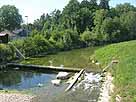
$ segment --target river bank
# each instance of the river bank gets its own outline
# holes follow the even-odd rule
[[[113,66],[107,71],[110,72],[111,72],[114,77],[114,83],[115,87],[114,92],[112,95],[112,98],[113,102],[116,102],[117,96],[120,100],[121,97],[121,102],[135,102],[136,100],[136,87],[135,89],[136,83],[136,53],[135,55],[136,47],[136,40],[132,41],[125,42],[114,44],[109,45],[97,50],[94,55],[97,60],[103,65],[101,66],[105,66],[109,63],[114,59],[119,61],[119,63]]]

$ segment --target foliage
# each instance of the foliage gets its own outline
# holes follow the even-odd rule
[[[133,6],[128,3],[117,5],[117,7],[111,8],[109,8],[109,0],[100,0],[99,4],[96,0],[84,0],[80,2],[76,0],[70,0],[69,2],[64,8],[62,12],[59,10],[55,10],[49,14],[42,14],[40,18],[36,20],[35,20],[33,24],[23,25],[22,24],[22,28],[27,29],[32,32],[30,33],[28,38],[24,39],[21,42],[20,40],[16,41],[15,45],[27,56],[29,56],[44,53],[50,53],[63,50],[69,50],[74,48],[78,48],[97,45],[101,45],[129,40],[136,39],[135,28],[136,30],[135,22],[136,24],[136,18],[135,20],[136,12],[136,7]],[[12,30],[19,27],[20,24],[22,20],[21,16],[19,13],[17,8],[13,6],[8,5],[4,5],[6,6],[1,7],[0,12],[1,16],[0,17],[0,30],[5,29]]]
[[[100,8],[105,9],[109,9],[109,1],[111,0],[100,0],[100,5],[99,3]]]
[[[19,28],[21,23],[22,23],[22,17],[19,13],[18,9],[14,6],[10,5],[5,5],[1,7],[0,10],[0,24],[1,22],[0,26],[1,30],[6,30],[4,29],[11,31],[16,29],[14,28]]]
[[[128,36],[126,33],[127,39],[128,41],[129,39],[132,40],[136,38],[136,17],[135,19],[136,15],[136,12],[132,11],[128,11],[130,12],[125,13],[120,16],[120,23],[122,26],[122,28],[123,26],[126,31],[127,34],[128,32]]]
[[[51,53],[52,49],[53,49],[53,45],[47,40],[45,39],[43,35],[41,35],[37,34],[37,35],[32,36],[34,37],[29,37],[23,40],[18,40],[11,42],[19,49],[20,49],[21,52],[26,56],[33,56],[41,54],[46,54]]]
[[[83,32],[84,33],[80,35],[81,39],[81,41],[83,41],[85,43],[86,47],[91,45],[92,43],[91,42],[93,41],[93,37],[91,32],[90,32],[88,28],[87,30]]]
[[[122,99],[122,102],[133,102],[135,99],[136,92],[135,88],[136,84],[136,68],[135,70],[136,64],[136,53],[135,55],[136,47],[136,42],[135,40],[133,41],[126,42],[115,44],[113,44],[100,49],[96,50],[94,55],[97,60],[103,65],[103,67],[107,65],[113,59],[119,60],[119,63],[111,69],[111,71],[115,78],[114,82],[116,86],[115,93],[121,95]]]
[[[10,60],[15,58],[15,54],[13,48],[8,45],[2,44],[0,44],[0,63],[10,61]]]
[[[100,0],[100,3],[97,3],[97,0],[89,0],[91,1],[85,0],[79,2],[76,0],[70,0],[68,4],[64,7],[63,11],[55,10],[49,14],[44,15],[46,14],[41,15],[40,19],[35,20],[33,24],[25,25],[23,25],[24,28],[28,28],[31,32],[28,38],[24,39],[21,41],[15,41],[17,45],[16,45],[26,56],[37,55],[45,53],[49,53],[77,48],[92,46],[98,45],[102,45],[111,43],[115,43],[128,40],[136,39],[136,25],[135,27],[136,20],[135,15],[136,17],[136,7],[127,3],[123,4],[117,5],[117,7],[111,8],[109,8],[109,0]],[[20,42],[20,45],[17,44]]]
[[[116,13],[116,16],[120,16],[120,14],[129,12],[130,11],[134,11],[135,13],[136,9],[133,5],[132,5],[128,3],[123,3],[125,4],[120,4],[115,7],[117,8],[114,8]]]

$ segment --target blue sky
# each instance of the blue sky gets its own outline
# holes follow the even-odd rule
[[[34,21],[36,19],[40,17],[40,14],[41,16],[44,12],[45,14],[48,13],[52,12],[55,9],[60,9],[61,11],[64,7],[69,1],[70,0],[0,0],[0,8],[3,5],[8,5],[6,4],[14,5],[19,9],[20,13],[23,17],[25,23],[26,23],[26,19],[25,16],[28,16],[28,21],[29,23]],[[113,7],[117,5],[115,4],[125,3],[123,2],[128,2],[134,5],[136,5],[136,0],[111,0],[110,2],[110,6],[114,6]],[[81,1],[83,0],[78,0]]]

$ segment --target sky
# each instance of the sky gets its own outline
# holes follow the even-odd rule
[[[0,8],[3,5],[15,5],[19,10],[19,11],[23,18],[25,24],[26,22],[27,24],[27,18],[24,16],[28,16],[28,23],[32,23],[33,21],[37,19],[44,13],[47,14],[45,13],[50,13],[54,10],[56,9],[63,10],[64,7],[68,4],[69,0],[0,0]],[[110,6],[113,7],[114,7],[118,4],[127,2],[132,4],[136,6],[136,0],[111,0],[110,2]],[[81,2],[83,0],[77,0]]]

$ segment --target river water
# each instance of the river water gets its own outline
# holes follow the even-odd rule
[[[62,82],[60,86],[55,86],[51,84],[51,80],[57,79],[56,78],[56,76],[58,72],[53,72],[45,70],[43,73],[43,71],[35,70],[36,71],[30,70],[24,70],[16,68],[12,68],[12,70],[9,70],[11,68],[7,68],[8,70],[0,70],[0,90],[4,89],[9,90],[29,91],[30,92],[38,97],[39,101],[40,102],[97,102],[99,96],[101,84],[99,78],[100,80],[100,78],[99,74],[95,72],[91,73],[87,73],[83,79],[79,82],[75,86],[71,91],[67,92],[65,92],[65,90],[68,86],[69,84],[66,83],[66,81]],[[89,56],[93,54],[96,48],[87,48],[83,49],[79,49],[71,51],[63,52],[58,53],[53,55],[48,55],[44,57],[28,59],[28,60],[22,62],[22,63],[27,64],[45,65],[49,65],[49,61],[52,61],[54,66],[58,66],[63,65],[67,67],[75,68],[88,68],[88,69],[92,68],[92,65],[90,63]],[[94,68],[95,70],[96,72],[96,68]]]
[[[37,96],[39,100],[39,102],[97,102],[100,91],[100,84],[101,86],[100,79],[100,75],[97,73],[86,73],[84,78],[74,86],[74,87],[71,91],[67,92],[65,92],[65,90],[68,86],[69,84],[66,83],[67,80],[61,83],[60,86],[54,86],[50,81],[56,79],[57,72],[53,72],[45,71],[44,72],[28,70],[21,70],[17,68],[14,68],[14,70],[0,70],[0,89],[3,90],[13,90],[24,91],[28,91]]]
[[[25,71],[27,70],[17,70],[16,68],[12,70],[0,70],[0,89],[11,89],[9,90],[13,89],[20,90],[28,89],[44,85],[48,85],[49,84],[51,80],[55,79],[56,75],[56,73],[50,72],[49,71],[42,73],[44,72],[40,72],[29,70]]]

